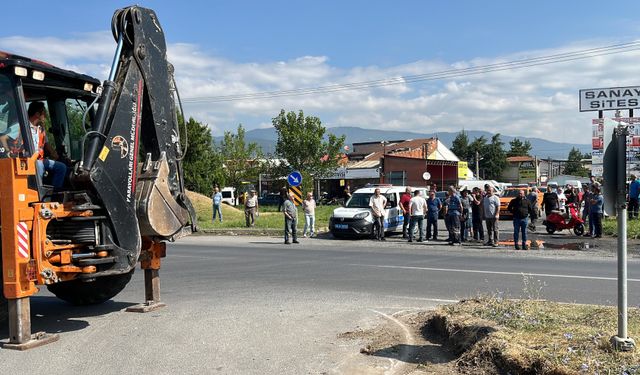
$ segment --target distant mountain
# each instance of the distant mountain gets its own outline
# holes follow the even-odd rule
[[[338,136],[346,135],[346,143],[350,145],[354,143],[379,141],[386,140],[401,140],[423,138],[436,137],[449,148],[459,132],[422,133],[402,131],[368,129],[357,127],[333,127],[326,130]],[[512,136],[501,134],[501,139],[505,144],[505,149],[509,150],[509,142],[516,138],[522,141],[528,140],[532,146],[532,155],[536,155],[540,158],[549,158],[566,159],[571,148],[575,147],[583,153],[591,153],[591,144],[565,143],[555,142],[537,138],[518,136]],[[247,130],[244,137],[247,142],[257,142],[265,153],[274,153],[277,136],[274,128]],[[483,131],[466,131],[470,142],[477,138],[483,136],[489,141],[494,133]],[[223,137],[215,137],[216,142],[220,142]]]

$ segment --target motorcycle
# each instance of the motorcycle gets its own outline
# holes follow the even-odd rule
[[[547,233],[552,234],[558,231],[566,229],[573,229],[574,235],[580,236],[584,234],[585,228],[583,219],[579,216],[578,211],[574,203],[571,203],[566,206],[569,211],[569,220],[567,221],[560,211],[552,211],[543,222],[546,228]]]

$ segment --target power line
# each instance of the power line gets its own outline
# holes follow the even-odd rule
[[[235,101],[265,99],[281,97],[320,94],[351,90],[357,90],[435,80],[439,80],[516,69],[546,65],[572,61],[608,55],[623,53],[640,50],[640,41],[630,42],[582,50],[511,61],[458,69],[453,69],[430,73],[394,77],[376,80],[358,82],[297,89],[217,96],[184,98],[183,103],[200,103],[205,102],[209,103]]]

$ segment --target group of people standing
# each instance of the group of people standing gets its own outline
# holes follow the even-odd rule
[[[419,190],[413,191],[409,186],[399,200],[404,218],[403,235],[410,242],[414,241],[415,226],[418,226],[418,242],[438,239],[438,220],[441,210],[444,214],[445,224],[449,235],[447,241],[451,245],[458,245],[464,242],[470,241],[472,236],[475,240],[484,242],[485,234],[483,221],[487,229],[488,240],[485,244],[491,246],[497,246],[498,240],[498,227],[497,222],[499,218],[500,201],[493,188],[487,184],[484,191],[475,187],[471,192],[464,190],[460,193],[452,186],[448,188],[446,197],[443,201],[436,196],[436,187],[432,185],[428,198],[422,197]],[[424,224],[426,218],[426,237],[425,235]]]
[[[543,198],[542,205],[546,215],[550,214],[554,211],[559,211],[563,213],[568,217],[573,209],[579,215],[582,206],[582,219],[588,222],[588,231],[585,231],[584,236],[598,238],[602,237],[602,220],[604,213],[604,199],[602,193],[601,185],[593,179],[592,182],[581,191],[571,185],[567,185],[565,189],[554,184],[549,184]],[[632,174],[632,179],[636,178]]]

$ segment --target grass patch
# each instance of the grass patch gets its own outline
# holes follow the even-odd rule
[[[199,227],[202,229],[241,228],[245,227],[245,221],[244,210],[240,205],[238,208],[223,204],[222,206],[223,222],[216,221],[212,223],[212,201],[209,197],[193,192],[186,192],[193,205],[196,212]],[[272,229],[284,229],[284,217],[283,213],[277,211],[277,206],[265,206],[260,208],[259,215],[256,219],[255,226],[259,228]],[[318,206],[316,209],[316,230],[328,227],[329,219],[333,211],[337,206]],[[301,207],[298,207],[298,227],[301,232],[304,225],[304,215]]]
[[[634,352],[614,352],[609,341],[617,332],[617,310],[612,307],[588,305],[563,304],[540,300],[509,300],[492,297],[484,297],[440,307],[435,315],[436,325],[443,329],[452,343],[462,353],[457,364],[462,367],[485,367],[489,362],[500,371],[525,374],[640,374],[640,355]],[[629,308],[628,329],[630,337],[640,338],[640,309]],[[466,337],[458,337],[462,332]]]
[[[640,239],[640,219],[629,219],[627,222],[627,238],[632,239]],[[603,220],[603,233],[607,235],[617,236],[617,221],[614,217],[610,217]]]

